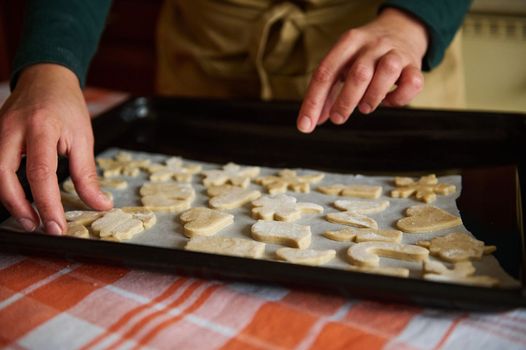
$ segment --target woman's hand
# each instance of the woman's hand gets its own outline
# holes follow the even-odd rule
[[[112,203],[99,189],[93,152],[93,137],[90,118],[77,78],[69,69],[56,64],[37,64],[27,68],[21,73],[16,88],[0,111],[0,197],[0,201],[11,214],[26,231],[33,231],[39,226],[41,218],[46,233],[60,235],[67,231],[56,173],[59,154],[69,157],[70,172],[77,191],[82,200],[91,207],[98,210],[111,209]],[[39,216],[26,198],[22,187],[18,180],[16,173],[24,154],[26,155],[27,176]]]
[[[423,89],[423,76],[421,72],[421,63],[428,46],[428,37],[425,27],[420,21],[401,11],[393,8],[386,8],[375,20],[364,26],[347,31],[323,59],[314,73],[308,88],[298,117],[297,124],[299,130],[308,133],[313,131],[316,126],[330,119],[334,124],[343,124],[357,106],[362,113],[366,114],[375,110],[380,103],[389,106],[402,106],[407,104]],[[396,89],[391,89],[396,83]]]

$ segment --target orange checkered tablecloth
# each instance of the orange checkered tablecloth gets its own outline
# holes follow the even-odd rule
[[[478,349],[526,349],[526,310],[520,309],[502,313],[463,313],[357,300],[281,287],[241,283],[230,283],[148,272],[117,267],[75,263],[59,259],[45,259],[0,253],[0,347],[10,349],[218,349]],[[92,111],[98,112],[126,96],[89,88],[86,93]]]

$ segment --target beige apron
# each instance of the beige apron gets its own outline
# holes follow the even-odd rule
[[[312,73],[320,61],[344,31],[365,24],[374,17],[381,0],[366,1],[350,0],[308,0],[298,1],[246,0],[166,0],[159,19],[157,48],[158,52],[157,83],[158,93],[166,95],[211,97],[258,97],[265,100],[277,99],[298,100],[302,98]],[[442,65],[431,74],[426,75],[426,88],[415,102],[418,106],[449,107],[461,107],[464,98],[460,56],[447,54]],[[438,85],[435,89],[431,85]]]

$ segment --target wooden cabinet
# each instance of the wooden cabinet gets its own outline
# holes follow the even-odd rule
[[[135,94],[153,94],[155,86],[155,36],[157,19],[163,0],[114,0],[107,20],[107,24],[101,39],[98,51],[93,60],[89,72],[87,81],[89,85],[131,92]],[[0,0],[0,80],[8,80],[10,66],[20,39],[24,6],[24,1],[18,0]]]

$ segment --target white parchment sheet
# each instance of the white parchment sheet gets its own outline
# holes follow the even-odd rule
[[[403,216],[406,208],[423,203],[413,198],[402,199],[392,198],[388,195],[393,188],[393,176],[370,176],[330,173],[325,173],[324,179],[318,184],[312,185],[310,193],[287,192],[287,194],[296,197],[298,201],[316,203],[324,207],[324,214],[304,215],[297,223],[311,226],[312,238],[311,249],[336,249],[337,257],[321,268],[337,268],[346,269],[349,265],[346,258],[346,250],[354,243],[332,241],[322,236],[323,231],[343,229],[347,226],[328,222],[323,218],[327,213],[340,211],[331,205],[335,200],[349,198],[322,194],[314,190],[319,185],[344,184],[379,185],[383,187],[383,196],[379,199],[389,199],[390,205],[384,212],[368,215],[377,221],[380,229],[396,228],[394,223]],[[188,239],[183,233],[183,228],[178,219],[179,214],[157,213],[157,224],[150,229],[139,234],[123,244],[130,243],[178,249],[182,249]],[[148,173],[142,172],[138,177],[121,177],[128,181],[128,188],[124,190],[112,190],[115,207],[140,206],[139,187],[148,180]],[[235,216],[234,224],[220,231],[217,235],[251,239],[250,230],[255,221],[250,214],[251,205],[248,204],[238,209],[228,211]],[[480,261],[474,261],[477,275],[488,275],[499,278],[501,288],[514,288],[520,286],[520,282],[505,272],[492,255],[483,257]],[[439,196],[432,205],[443,209],[454,215],[460,215],[455,199],[461,194],[461,175],[439,177],[439,182],[454,184],[457,190],[455,194],[448,196]],[[426,240],[453,232],[470,232],[463,226],[452,228],[431,233],[417,234],[404,233],[402,243],[412,244],[420,240]],[[404,261],[382,257],[380,266],[396,266],[409,268],[411,278],[421,278],[421,263]],[[192,205],[193,207],[202,206],[208,207],[209,198],[202,183],[203,175],[193,175],[192,184],[196,192],[196,198]],[[149,159],[155,163],[162,163],[169,156],[142,152],[126,151],[131,153],[135,159]],[[203,170],[218,169],[224,164],[215,164],[193,161],[184,159],[185,164],[199,164],[203,166]],[[267,243],[265,257],[275,261],[275,251],[282,246]],[[281,169],[261,167],[260,176],[272,175]],[[110,158],[121,150],[113,148],[101,153],[99,157]],[[14,230],[19,230],[13,219],[8,219],[1,226]],[[308,169],[296,169],[300,175],[316,172]],[[250,187],[267,194],[263,187],[252,183]],[[65,207],[66,210],[77,209]]]

